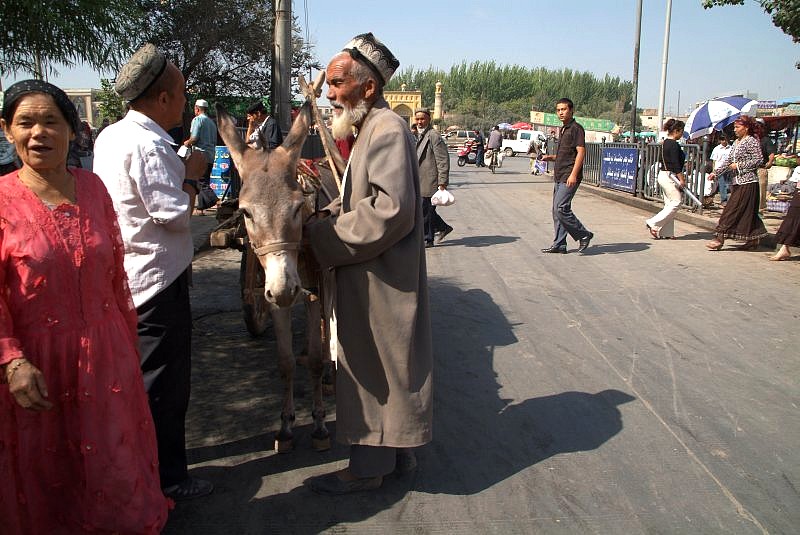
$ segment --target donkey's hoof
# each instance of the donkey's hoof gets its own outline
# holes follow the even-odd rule
[[[293,441],[291,438],[287,439],[280,439],[276,438],[274,444],[275,453],[276,452],[280,454],[289,453],[293,450]]]
[[[328,451],[331,447],[331,442],[330,437],[320,438],[312,438],[312,446],[315,451],[319,452]]]

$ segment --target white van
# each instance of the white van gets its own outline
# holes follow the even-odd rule
[[[517,130],[514,139],[503,139],[501,149],[505,154],[507,156],[513,156],[516,154],[526,154],[530,145],[531,141],[535,141],[539,144],[546,142],[546,136],[544,132],[533,130]]]

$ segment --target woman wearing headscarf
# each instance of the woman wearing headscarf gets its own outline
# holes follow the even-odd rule
[[[685,176],[683,170],[685,159],[685,154],[677,142],[682,136],[685,124],[682,120],[670,119],[665,122],[664,126],[667,136],[662,145],[662,167],[658,174],[657,181],[661,189],[664,201],[664,208],[658,213],[646,221],[646,225],[653,239],[674,238],[674,219],[682,200],[682,190],[686,184]],[[674,175],[678,177],[680,185],[676,184],[670,175]]]
[[[710,250],[719,250],[723,247],[724,241],[727,238],[746,242],[736,248],[743,250],[751,250],[758,247],[760,239],[768,234],[758,212],[760,199],[758,177],[756,172],[762,161],[762,153],[759,141],[760,125],[750,116],[742,116],[734,122],[734,132],[737,139],[732,149],[719,165],[714,173],[709,174],[709,179],[714,180],[717,174],[727,170],[732,183],[729,199],[721,215],[715,231],[715,238],[705,245]]]
[[[3,534],[74,533],[158,533],[166,522],[168,503],[160,489],[155,433],[141,375],[137,345],[137,318],[123,267],[123,245],[110,198],[99,178],[89,171],[66,167],[69,145],[78,133],[78,118],[75,108],[61,89],[40,80],[27,80],[13,85],[5,92],[1,126],[23,162],[22,168],[0,177],[0,380],[6,384],[0,387],[0,519]]]

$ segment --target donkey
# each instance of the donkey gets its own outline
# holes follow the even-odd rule
[[[311,375],[313,392],[312,411],[313,422],[312,441],[314,449],[321,451],[330,449],[330,436],[325,424],[322,381],[323,369],[323,357],[321,319],[321,305],[318,296],[305,291],[298,270],[298,258],[301,251],[302,232],[306,203],[304,194],[297,180],[297,170],[301,148],[307,136],[311,120],[309,106],[307,101],[294,121],[282,145],[273,150],[254,149],[246,144],[236,131],[232,118],[221,105],[216,106],[219,133],[228,148],[242,179],[242,185],[239,196],[239,210],[243,216],[249,240],[265,273],[265,298],[269,304],[277,343],[279,368],[284,387],[280,429],[275,438],[275,448],[280,454],[292,449],[292,429],[295,418],[293,385],[295,370],[295,359],[292,349],[291,306],[301,299],[305,300],[308,325],[308,367]]]

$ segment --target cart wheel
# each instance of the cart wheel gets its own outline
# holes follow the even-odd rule
[[[264,296],[264,271],[250,245],[248,243],[242,254],[240,270],[240,283],[242,303],[243,318],[249,333],[255,337],[263,335],[270,319],[270,312],[269,305]]]

